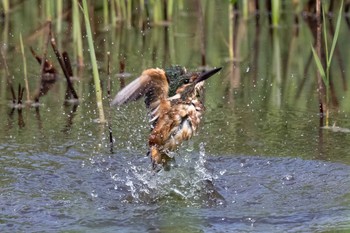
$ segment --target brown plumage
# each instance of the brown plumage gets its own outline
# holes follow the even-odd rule
[[[153,165],[160,164],[165,165],[169,159],[168,152],[176,149],[183,141],[188,140],[193,136],[197,129],[200,122],[204,107],[201,101],[201,97],[203,90],[203,81],[210,77],[222,68],[218,68],[204,73],[196,72],[180,72],[178,75],[170,77],[166,71],[158,69],[147,69],[138,78],[133,81],[118,93],[112,102],[112,105],[121,105],[138,99],[144,96],[146,105],[149,109],[151,118],[152,130],[149,137],[149,150]],[[169,86],[176,89],[176,95],[169,97],[167,94],[173,90],[169,90]]]

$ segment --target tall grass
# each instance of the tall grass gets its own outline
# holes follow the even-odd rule
[[[93,71],[93,75],[95,87],[97,106],[99,114],[99,119],[100,123],[104,123],[106,122],[103,108],[102,97],[102,92],[101,88],[100,81],[97,64],[97,61],[94,47],[93,40],[90,23],[89,16],[88,8],[86,0],[83,0],[83,10],[87,35],[88,42],[89,48],[89,52],[91,60]]]
[[[325,13],[324,8],[323,6],[322,11],[323,25],[324,43],[325,55],[326,63],[324,68],[321,61],[321,59],[311,44],[311,46],[314,58],[319,74],[320,73],[324,86],[325,84],[326,92],[326,122],[325,126],[328,127],[329,125],[329,113],[330,79],[330,69],[334,51],[338,38],[340,30],[341,18],[342,17],[343,1],[342,1],[340,7],[336,25],[336,27],[334,35],[331,46],[331,50],[329,52],[328,45],[327,30]]]

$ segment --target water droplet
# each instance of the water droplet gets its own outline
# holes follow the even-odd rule
[[[283,180],[289,181],[294,180],[294,176],[289,174],[285,175],[282,179]]]
[[[227,170],[225,169],[219,172],[221,174],[219,175],[224,175],[225,174]]]
[[[98,195],[95,191],[94,189],[91,193],[91,197],[96,198],[98,197]]]

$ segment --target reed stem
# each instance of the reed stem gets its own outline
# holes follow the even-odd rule
[[[104,20],[103,18],[104,22],[104,26],[107,27],[109,23],[109,0],[104,0],[103,3],[103,12]]]
[[[115,2],[114,0],[111,0],[110,3],[111,4],[110,7],[111,8],[110,19],[112,27],[115,28],[116,26],[116,14],[117,16]]]
[[[272,22],[274,27],[277,27],[279,24],[280,13],[280,9],[281,5],[280,0],[271,0],[272,2]]]
[[[73,24],[73,40],[76,45],[77,59],[78,66],[80,67],[84,66],[83,57],[83,52],[82,37],[81,28],[80,17],[79,13],[78,0],[73,0]]]
[[[52,19],[52,6],[51,2],[53,1],[45,1],[45,3],[46,9],[45,7],[46,13],[46,20],[51,21]]]
[[[343,1],[342,1],[339,12],[337,20],[336,28],[332,42],[331,49],[329,53],[328,46],[327,31],[326,24],[324,8],[322,13],[323,21],[323,28],[325,48],[326,62],[325,67],[323,65],[321,59],[321,14],[320,10],[321,8],[321,4],[320,0],[317,0],[317,28],[316,47],[316,51],[312,46],[312,50],[317,67],[318,71],[317,73],[319,98],[320,102],[320,109],[321,119],[325,118],[324,117],[324,109],[326,109],[326,127],[330,126],[329,125],[329,103],[330,97],[329,99],[330,91],[330,68],[335,48],[339,34],[342,14],[343,5]],[[322,102],[324,94],[326,99],[325,104],[323,100]],[[323,123],[320,122],[320,126],[323,126]]]
[[[228,30],[229,35],[228,42],[229,54],[229,58],[232,62],[234,59],[234,34],[233,36],[234,30],[234,19],[235,21],[234,14],[234,8],[233,3],[230,3],[228,9],[228,13],[229,17],[228,26],[229,27]]]
[[[117,6],[119,6],[118,8],[120,9],[121,17],[121,19],[126,19],[127,17],[127,12],[126,7],[127,9],[126,5],[127,3],[123,0],[115,0],[119,2],[116,2]]]
[[[167,10],[168,20],[172,20],[174,7],[174,0],[167,0]],[[177,5],[177,2],[176,3]]]
[[[89,51],[92,64],[93,71],[93,75],[95,87],[96,96],[97,106],[99,113],[99,119],[100,123],[105,123],[106,121],[104,114],[102,99],[102,92],[101,88],[99,75],[98,70],[97,63],[94,46],[93,44],[93,40],[90,23],[89,16],[88,8],[86,0],[83,0],[83,10],[85,21],[85,25],[86,29],[89,48]]]
[[[248,0],[243,0],[242,3],[243,18],[244,20],[248,20],[249,10],[248,4]]]
[[[128,28],[131,28],[132,22],[132,1],[128,1],[127,4],[127,24]]]
[[[111,88],[110,65],[110,53],[108,50],[107,55],[107,74],[108,78],[107,87],[107,98],[109,103],[111,103],[112,99],[111,98]],[[108,124],[109,138],[110,148],[110,152],[113,153],[113,135],[111,123],[111,109],[109,109],[108,114]]]
[[[28,103],[30,100],[30,96],[28,80],[27,75],[27,63],[26,63],[24,47],[23,42],[22,35],[20,32],[20,43],[21,51],[23,62],[23,68],[24,76],[25,86],[27,101]]]
[[[78,99],[78,96],[76,92],[70,79],[70,75],[65,64],[62,54],[58,51],[54,36],[52,34],[51,41],[51,45],[58,60],[63,72],[67,82],[68,88],[75,99]]]
[[[57,33],[60,33],[62,29],[62,20],[63,4],[63,0],[56,0],[57,4],[57,8],[56,10],[57,16],[56,29]]]
[[[157,24],[158,23],[160,23],[161,19],[162,5],[160,0],[154,0],[150,2],[152,3],[150,4],[153,4],[153,22]]]
[[[4,13],[7,14],[9,12],[10,8],[10,4],[9,0],[2,0],[3,7],[4,9]]]

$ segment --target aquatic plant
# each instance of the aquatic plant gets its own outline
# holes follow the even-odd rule
[[[229,59],[232,61],[234,58],[234,46],[233,48],[234,42],[234,35],[233,37],[234,29],[234,22],[235,18],[234,11],[234,3],[236,2],[235,0],[231,0],[228,9],[228,41]]]
[[[83,0],[83,13],[85,20],[85,24],[88,42],[89,48],[89,52],[92,64],[93,74],[95,89],[97,105],[98,110],[99,114],[99,119],[100,123],[102,123],[106,122],[104,114],[102,99],[102,92],[101,88],[99,75],[98,71],[97,62],[95,51],[93,43],[93,39],[91,29],[89,18],[89,15],[88,8],[86,0]]]
[[[244,20],[248,20],[249,13],[249,9],[248,0],[242,0],[242,10],[243,18]]]
[[[77,59],[78,66],[80,66],[80,67],[84,65],[83,58],[83,51],[82,36],[81,29],[80,18],[78,2],[76,0],[72,2],[72,20],[73,40],[76,45]]]
[[[2,0],[3,8],[5,14],[7,14],[9,12],[10,8],[10,1],[8,0]]]
[[[104,0],[103,3],[103,12],[104,26],[106,27],[108,26],[110,17],[109,16],[109,2],[108,0]]]
[[[281,3],[280,0],[271,0],[272,6],[272,24],[275,28],[276,27],[279,25]]]
[[[20,32],[20,44],[22,57],[23,63],[23,69],[24,75],[25,87],[27,100],[29,103],[30,99],[29,84],[28,85],[27,65],[25,57],[24,47],[23,42],[22,34]]]
[[[57,59],[60,65],[65,77],[67,82],[67,86],[68,92],[72,95],[74,99],[78,100],[78,96],[73,86],[71,79],[72,73],[70,65],[71,64],[67,65],[69,60],[67,57],[69,55],[66,55],[66,61],[65,63],[64,58],[62,54],[58,51],[55,39],[55,38],[52,34],[51,39],[51,45],[53,49]]]
[[[107,98],[109,103],[113,102],[112,101],[111,94],[111,79],[110,62],[110,53],[108,50],[107,55],[107,74],[108,78],[107,83]],[[109,136],[109,140],[110,152],[113,153],[113,146],[114,142],[113,139],[113,135],[111,123],[111,118],[112,114],[111,113],[111,109],[109,109],[108,114],[108,123],[107,121]]]
[[[62,19],[61,19],[63,11],[63,0],[56,0],[57,4],[56,10],[57,18],[56,26],[56,30],[58,33],[61,32],[62,28]]]
[[[53,9],[52,1],[45,1],[45,4],[46,8],[45,6],[46,19],[51,21],[52,19],[52,7]]]
[[[333,38],[331,46],[331,50],[329,52],[328,45],[327,32],[327,28],[325,20],[325,11],[323,6],[322,11],[323,25],[324,45],[324,49],[326,62],[325,67],[323,67],[320,56],[317,53],[317,52],[311,44],[311,46],[315,62],[319,73],[321,77],[326,90],[325,92],[326,98],[326,122],[325,126],[328,127],[329,125],[329,106],[330,84],[330,69],[333,56],[333,55],[339,34],[340,30],[340,26],[342,14],[343,4],[343,0],[342,2],[339,11],[339,12],[336,25],[336,29]]]

